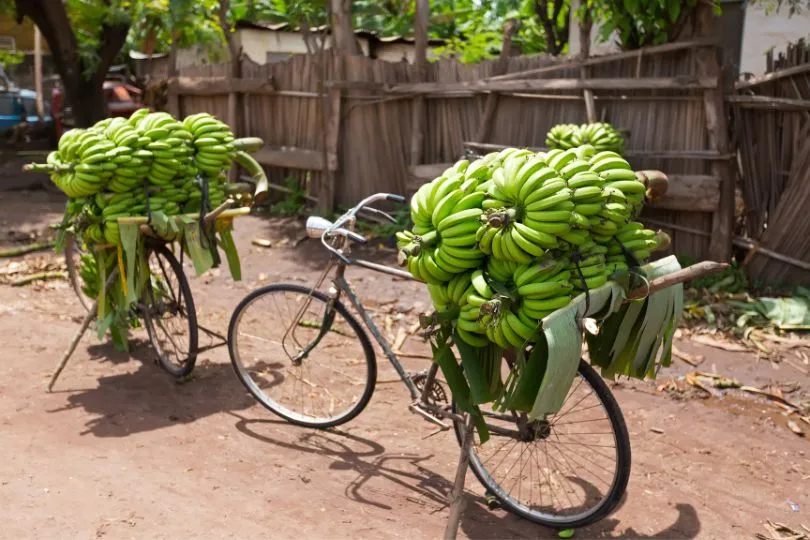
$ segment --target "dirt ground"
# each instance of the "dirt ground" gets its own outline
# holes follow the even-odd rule
[[[281,421],[253,401],[234,376],[225,347],[202,353],[193,379],[180,385],[153,363],[148,346],[139,341],[129,358],[88,333],[51,394],[43,392],[48,377],[76,330],[83,311],[64,280],[20,287],[0,285],[0,538],[440,538],[449,512],[445,504],[459,452],[450,432],[426,438],[435,428],[407,411],[408,393],[400,384],[380,384],[368,408],[352,422],[330,432],[301,429]],[[732,392],[723,397],[661,391],[658,386],[695,369],[677,359],[656,382],[623,382],[612,386],[629,426],[634,462],[626,500],[612,516],[575,534],[577,538],[752,538],[768,519],[794,527],[810,526],[810,444],[786,428],[786,419],[773,403]],[[295,222],[249,217],[238,220],[236,238],[243,264],[243,281],[234,283],[224,269],[190,281],[202,324],[223,333],[238,301],[259,284],[285,281],[312,282],[325,258],[312,242],[294,245],[302,226]],[[707,357],[700,370],[732,376],[749,385],[798,383],[795,398],[810,390],[810,379],[789,365],[758,361],[754,355],[710,349],[680,339],[678,348]],[[47,225],[59,220],[65,200],[41,191],[0,192],[0,248],[33,233],[48,234]],[[468,538],[556,538],[556,533],[486,506],[481,488],[471,474],[467,483],[470,500],[460,531]],[[378,315],[428,304],[422,286],[354,269],[348,277]],[[378,351],[379,380],[390,381],[397,375]],[[251,245],[254,236],[272,240],[271,249]],[[414,337],[405,346],[414,353],[427,351]],[[408,368],[424,367],[426,360],[406,360]],[[378,250],[376,256],[393,262],[393,252]],[[47,254],[39,253],[16,260],[37,261]],[[413,324],[413,312],[399,324]]]

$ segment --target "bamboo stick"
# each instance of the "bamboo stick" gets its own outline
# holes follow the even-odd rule
[[[50,393],[56,381],[65,367],[91,322],[96,316],[98,305],[98,299],[95,299],[92,305],[87,311],[79,329],[74,336],[68,348],[50,378],[47,388],[47,392]],[[104,286],[107,291],[119,274],[116,267],[108,278]]]
[[[40,242],[8,248],[0,250],[0,258],[6,258],[19,256],[38,251],[40,251],[54,247],[55,242],[51,241],[46,242]]]
[[[687,267],[678,271],[655,279],[649,282],[649,286],[642,286],[629,291],[626,298],[630,300],[643,298],[668,287],[720,272],[728,268],[730,264],[711,261],[705,261]]]
[[[215,218],[228,218],[242,216],[246,215],[250,213],[250,208],[227,209],[213,216]],[[117,218],[118,224],[147,224],[150,219],[146,216],[129,216]],[[199,214],[184,214],[172,216],[176,221],[180,221],[182,217],[191,218],[198,218]],[[208,220],[209,216],[213,214],[215,210],[206,215],[204,219]]]

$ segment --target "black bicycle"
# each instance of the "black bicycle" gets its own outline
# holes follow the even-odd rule
[[[364,244],[367,240],[354,230],[358,214],[362,211],[395,222],[391,215],[369,206],[379,201],[404,202],[403,196],[378,194],[366,198],[334,222],[311,216],[305,225],[309,238],[318,238],[331,255],[329,264],[313,288],[292,284],[274,284],[254,290],[241,301],[231,318],[228,335],[229,351],[236,374],[249,391],[264,407],[293,424],[315,428],[327,428],[349,422],[367,406],[374,392],[377,372],[375,352],[366,329],[373,336],[401,378],[412,398],[409,410],[444,428],[451,428],[444,420],[451,420],[460,444],[467,430],[467,416],[457,413],[437,375],[438,365],[417,373],[407,373],[344,276],[347,266],[358,266],[402,278],[413,279],[409,272],[350,257],[351,243]],[[559,413],[533,421],[523,412],[483,410],[492,438],[485,444],[475,439],[470,449],[470,464],[476,477],[506,509],[533,522],[558,529],[584,526],[604,518],[616,507],[625,491],[629,477],[631,458],[629,438],[623,415],[605,382],[584,360],[580,362],[577,377]],[[344,295],[360,317],[362,325],[340,300]],[[506,374],[512,367],[508,356],[502,364]],[[323,285],[330,275],[330,283],[324,292]]]

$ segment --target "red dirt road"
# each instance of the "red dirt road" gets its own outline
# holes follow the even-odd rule
[[[452,479],[459,450],[450,432],[424,439],[434,428],[407,411],[408,394],[400,384],[380,383],[368,408],[354,422],[327,432],[297,428],[281,421],[253,401],[232,373],[225,347],[201,354],[193,380],[179,385],[152,363],[148,345],[137,345],[130,359],[88,333],[51,394],[43,392],[48,376],[77,328],[82,310],[65,281],[19,288],[0,286],[0,538],[439,538],[448,514],[444,501]],[[737,395],[704,399],[674,399],[656,390],[658,383],[686,373],[690,367],[677,360],[656,383],[624,382],[613,387],[629,427],[633,451],[633,468],[626,500],[615,514],[595,526],[577,531],[577,538],[751,538],[768,518],[798,528],[810,524],[810,444],[785,428],[785,419],[773,404]],[[300,225],[251,217],[238,220],[236,239],[243,261],[243,282],[233,283],[226,270],[190,280],[202,324],[224,333],[232,311],[242,297],[259,284],[280,281],[312,282],[324,257],[311,242],[295,248],[286,235],[298,234]],[[0,248],[12,242],[10,231],[42,231],[59,218],[64,202],[41,192],[0,192]],[[488,511],[473,475],[468,476],[469,502],[460,533],[469,538],[554,538],[557,534],[498,510]],[[732,354],[679,342],[678,347],[708,357],[701,369],[731,376],[753,386],[796,380],[806,394],[810,379],[784,364],[775,368],[747,354]],[[428,300],[421,286],[357,270],[348,276],[370,307],[392,300],[402,310]],[[396,374],[378,352],[379,381],[391,381]],[[257,248],[249,242],[255,235],[273,239],[273,248]],[[424,352],[426,347],[412,338],[407,347]],[[410,360],[405,363],[415,370],[426,361]]]

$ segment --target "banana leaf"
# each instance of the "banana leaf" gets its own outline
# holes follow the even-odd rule
[[[225,253],[231,276],[234,281],[241,281],[241,265],[237,249],[232,234],[232,225],[219,230],[220,246]]]
[[[598,314],[603,315],[616,308],[625,297],[624,290],[618,283],[609,282],[604,285],[589,291],[587,297],[584,292],[574,298],[569,305],[550,314],[542,322],[542,330],[548,350],[548,359],[546,369],[530,414],[530,418],[538,418],[558,412],[562,406],[577,372],[582,352],[583,338],[579,323],[582,318],[593,317]]]
[[[544,333],[538,333],[535,340],[535,344],[527,358],[524,350],[518,350],[513,372],[515,376],[514,384],[507,390],[508,395],[499,406],[499,410],[514,410],[527,412],[532,409],[541,384],[544,379],[548,363],[548,346]]]
[[[485,443],[489,438],[489,432],[484,418],[478,406],[471,401],[470,388],[452,350],[449,340],[443,339],[441,344],[430,343],[433,353],[433,361],[437,363],[442,372],[458,408],[471,415],[476,429],[478,431],[481,444]]]
[[[461,363],[463,370],[463,374],[468,384],[470,401],[474,405],[491,402],[499,397],[502,387],[500,372],[502,350],[491,344],[482,348],[473,347],[454,333],[453,340],[461,358]]]
[[[605,320],[597,336],[587,336],[588,348],[592,364],[600,367],[602,377],[612,378],[619,374],[641,379],[655,376],[661,367],[668,365],[671,361],[671,350],[675,329],[683,308],[683,284],[676,284],[644,298],[625,305]],[[646,265],[642,269],[650,280],[678,271],[681,267],[676,258],[671,256]]]
[[[183,219],[183,239],[195,269],[196,274],[199,276],[203,274],[214,266],[214,259],[211,251],[203,246],[201,229],[198,221],[187,217]]]
[[[126,299],[127,305],[130,305],[138,300],[138,291],[136,285],[136,264],[139,257],[140,238],[139,231],[139,225],[131,223],[124,223],[119,225],[119,233],[121,241],[121,245],[125,255],[126,261],[126,272],[125,276],[127,287],[127,294]]]

